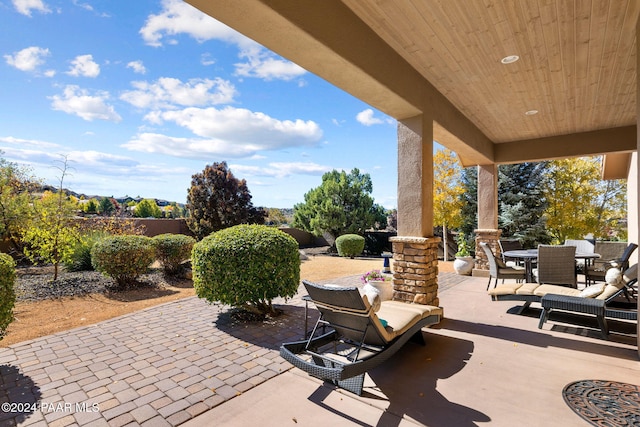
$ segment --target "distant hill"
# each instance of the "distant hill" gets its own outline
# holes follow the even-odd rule
[[[82,193],[78,193],[68,189],[64,189],[64,192],[69,195],[75,197],[79,199],[83,198],[87,200],[91,199],[95,199],[99,200],[105,197],[112,198],[116,200],[120,204],[126,204],[131,201],[138,203],[145,199],[150,199],[154,200],[159,207],[167,206],[176,203],[179,207],[184,207],[184,203],[179,203],[162,199],[153,198],[149,197],[136,197],[126,196],[118,197],[97,195],[93,195]],[[58,193],[58,188],[50,185],[42,185],[39,190],[42,192],[49,191],[54,193]]]

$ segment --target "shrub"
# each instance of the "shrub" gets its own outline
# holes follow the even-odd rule
[[[335,242],[337,251],[340,256],[353,258],[358,255],[361,254],[364,249],[365,241],[364,237],[354,234],[345,234],[337,238]]]
[[[152,238],[154,242],[156,254],[156,258],[162,265],[164,273],[169,276],[179,274],[182,270],[182,263],[190,258],[191,252],[193,247],[196,242],[194,238],[186,235],[166,233],[156,236]]]
[[[4,253],[0,253],[0,340],[4,337],[6,330],[13,319],[13,309],[15,301],[15,297],[14,284],[16,275],[15,270],[16,264],[12,257]]]
[[[72,252],[68,260],[66,260],[64,264],[67,271],[90,271],[94,270],[91,258],[91,249],[98,240],[107,236],[105,233],[99,232],[93,232],[82,235],[80,239],[73,247]]]
[[[296,240],[282,231],[262,225],[239,225],[215,232],[194,245],[192,256],[193,280],[196,294],[210,302],[216,301],[260,314],[276,314],[270,301],[277,297],[292,297],[296,292],[299,285],[300,265],[298,246]]]
[[[120,288],[126,288],[135,283],[138,277],[146,271],[148,267],[155,259],[155,251],[152,239],[144,236],[130,235],[124,235],[122,236],[111,236],[98,240],[93,246],[91,250],[92,266],[98,271],[114,279]]]

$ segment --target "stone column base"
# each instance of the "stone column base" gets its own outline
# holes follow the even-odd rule
[[[437,256],[439,237],[414,237],[399,236],[390,238],[393,247],[394,295],[392,299],[407,302],[435,306],[439,306],[438,289],[438,260]]]

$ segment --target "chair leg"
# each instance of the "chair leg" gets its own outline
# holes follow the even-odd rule
[[[538,328],[541,329],[542,329],[544,323],[547,321],[551,308],[543,308],[542,312],[541,313]]]
[[[597,316],[598,323],[601,330],[602,335],[605,340],[608,340],[608,327],[606,319],[602,316]]]
[[[486,290],[488,291],[490,287],[492,277],[490,276],[489,275],[489,279],[488,283],[487,288]]]

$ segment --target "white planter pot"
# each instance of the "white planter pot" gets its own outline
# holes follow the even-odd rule
[[[456,257],[455,261],[453,262],[453,266],[456,273],[460,275],[471,275],[474,265],[474,258],[470,256],[465,257]]]
[[[391,300],[393,297],[393,285],[391,281],[375,280],[370,280],[366,282],[375,288],[379,291],[381,301]]]

